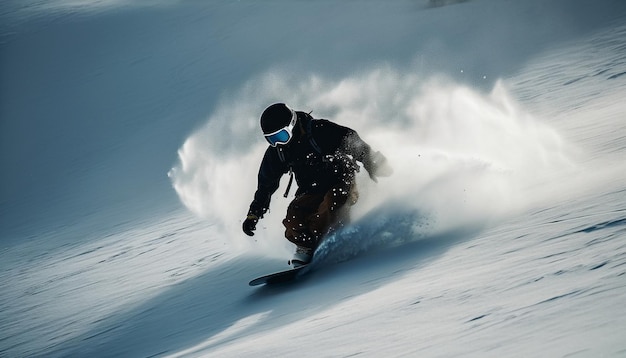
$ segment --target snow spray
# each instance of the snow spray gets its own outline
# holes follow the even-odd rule
[[[271,103],[284,102],[292,107],[355,129],[366,142],[386,155],[394,169],[394,175],[373,183],[363,169],[357,177],[360,199],[353,209],[353,219],[357,220],[377,208],[405,208],[410,211],[425,213],[432,219],[431,230],[441,231],[486,225],[523,209],[533,198],[528,189],[542,180],[547,180],[557,169],[569,165],[563,141],[555,130],[523,110],[512,98],[502,83],[498,82],[489,93],[483,93],[440,77],[425,78],[388,67],[383,67],[338,80],[325,79],[315,75],[300,78],[296,81],[278,72],[270,72],[252,80],[235,93],[225,96],[210,116],[205,126],[193,133],[179,150],[179,162],[169,173],[174,187],[184,205],[195,213],[212,221],[229,241],[236,243],[248,242],[239,229],[256,189],[258,170],[266,145],[258,124],[260,113]],[[270,211],[259,224],[256,237],[260,245],[285,246],[281,221],[290,198],[273,195]]]

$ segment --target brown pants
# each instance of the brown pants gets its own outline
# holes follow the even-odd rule
[[[296,245],[315,249],[318,245],[321,239],[331,231],[346,223],[349,219],[349,207],[355,204],[358,199],[358,192],[353,185],[348,188],[339,186],[333,188],[326,192],[310,194],[305,193],[297,196],[288,206],[286,217],[283,221],[285,228],[285,237]]]

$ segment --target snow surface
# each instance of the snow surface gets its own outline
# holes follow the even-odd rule
[[[203,357],[348,356],[626,357],[626,50],[626,4],[620,1],[500,1],[296,2],[92,1],[8,1],[1,8],[0,93],[0,180],[0,357]],[[363,171],[358,177],[361,199],[354,209],[354,224],[329,238],[319,249],[312,273],[293,283],[274,287],[248,288],[250,278],[285,268],[293,248],[282,236],[280,220],[288,201],[277,194],[252,240],[239,230],[256,185],[256,172],[265,145],[258,128],[258,113],[276,100],[351,127],[392,162],[395,175],[373,184]]]

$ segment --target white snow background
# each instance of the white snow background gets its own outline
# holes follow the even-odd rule
[[[0,157],[1,163],[0,240],[0,357],[350,357],[457,357],[626,357],[626,66],[626,4],[620,1],[399,1],[393,2],[255,1],[10,1],[2,4],[0,50]],[[264,107],[278,101],[356,129],[363,139],[389,158],[395,174],[373,183],[363,169],[357,178],[361,196],[351,226],[329,238],[320,248],[313,272],[296,282],[274,287],[248,287],[248,280],[284,268],[294,248],[282,236],[281,217],[290,198],[282,199],[286,178],[253,239],[239,229],[256,186],[256,174],[265,146],[257,121]]]

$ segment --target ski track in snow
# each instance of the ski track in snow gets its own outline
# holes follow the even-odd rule
[[[279,228],[260,228],[257,242],[248,243],[226,240],[238,230],[239,222],[233,224],[197,218],[184,209],[150,220],[134,221],[106,230],[91,230],[87,227],[67,227],[43,234],[45,238],[0,249],[0,357],[173,357],[370,356],[589,357],[626,355],[626,309],[626,174],[626,125],[623,98],[626,93],[626,28],[622,22],[574,43],[566,43],[535,58],[519,73],[503,80],[503,84],[519,102],[519,107],[548,122],[573,148],[569,176],[558,175],[517,187],[533,199],[511,212],[499,212],[487,194],[482,199],[486,214],[473,200],[453,201],[460,225],[439,211],[442,206],[385,205],[364,199],[370,210],[359,211],[354,224],[332,236],[319,248],[312,272],[293,283],[272,287],[249,288],[246,283],[256,276],[285,268],[288,249],[283,242],[266,240],[280,232]],[[239,203],[216,210],[220,220],[239,212]],[[280,211],[262,222],[269,227],[280,215]],[[424,188],[443,189],[435,184],[420,183]],[[180,184],[191,191],[197,181]],[[444,189],[457,190],[452,179]],[[468,171],[450,172],[465,177]],[[337,87],[350,86],[350,78]],[[243,111],[259,108],[253,103]],[[236,160],[255,160],[243,155]],[[450,7],[463,11],[463,4]]]

